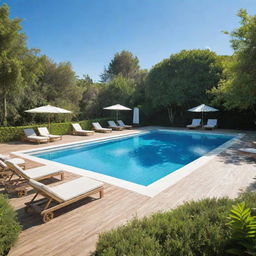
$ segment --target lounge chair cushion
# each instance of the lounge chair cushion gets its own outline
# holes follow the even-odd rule
[[[49,139],[47,137],[39,136],[27,136],[28,139],[39,141],[44,141]]]
[[[33,187],[38,188],[49,196],[51,196],[51,195],[60,202],[64,202],[70,200],[86,193],[103,186],[103,183],[86,177],[82,177],[53,187],[51,187],[47,186],[41,183],[31,179],[29,182]]]
[[[29,169],[25,171],[20,167],[16,164],[12,162],[9,160],[8,160],[4,163],[6,163],[8,167],[12,169],[17,175],[23,178],[28,180],[32,178],[35,179],[39,179],[45,176],[46,176],[60,172],[60,170],[56,170],[56,167],[48,166],[43,166],[35,168]]]
[[[27,171],[22,171],[31,179],[39,179],[45,176],[47,176],[61,171],[63,170],[57,169],[55,168],[57,167],[49,166],[40,166],[42,167],[38,167],[26,170]]]
[[[67,201],[98,188],[104,185],[102,184],[104,183],[89,178],[87,177],[82,177],[59,185],[54,187],[51,187],[52,191],[60,197],[63,201]]]
[[[24,159],[18,158],[10,158],[12,159],[8,159],[8,161],[17,165],[24,165],[25,163]]]
[[[246,153],[252,154],[256,154],[256,148],[240,148],[239,151]]]
[[[10,155],[8,155],[0,154],[0,160],[5,161],[11,158]]]
[[[112,129],[100,127],[102,126],[97,122],[93,122],[92,124],[96,130],[103,130],[108,131],[112,130]]]
[[[117,120],[118,125],[122,127],[130,128],[133,126],[131,125],[127,125],[121,120]]]
[[[81,124],[76,123],[72,123],[72,125],[75,131],[82,131],[83,130],[80,125]]]

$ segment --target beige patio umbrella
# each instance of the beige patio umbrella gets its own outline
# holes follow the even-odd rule
[[[198,106],[187,110],[190,112],[201,112],[202,114],[202,125],[203,123],[203,113],[206,112],[214,112],[219,111],[219,110],[209,106],[205,105],[206,104],[202,104]]]
[[[105,110],[112,110],[116,111],[116,120],[118,120],[118,117],[119,111],[129,111],[133,110],[129,108],[119,104],[115,104],[117,105],[113,105],[108,107],[102,108]]]
[[[36,108],[28,110],[27,110],[24,112],[31,113],[41,113],[48,114],[48,124],[50,128],[51,117],[51,114],[69,114],[73,113],[71,111],[60,108],[54,106],[48,105],[44,106],[43,106]]]

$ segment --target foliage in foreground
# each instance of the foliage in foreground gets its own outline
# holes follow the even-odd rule
[[[8,251],[14,244],[16,241],[21,230],[21,228],[17,220],[16,212],[13,209],[9,204],[6,198],[2,195],[0,195],[0,255],[5,255]]]
[[[232,206],[231,212],[229,216],[230,221],[228,224],[231,230],[231,238],[233,241],[234,247],[227,250],[230,254],[237,255],[256,255],[256,216],[252,216],[251,209],[246,207],[245,202],[242,202]]]
[[[201,256],[226,256],[228,247],[232,249],[231,230],[227,224],[227,217],[233,204],[244,201],[248,207],[253,207],[256,203],[256,193],[247,193],[242,195],[238,199],[232,200],[227,198],[217,199],[207,199],[197,202],[190,202],[168,212],[155,214],[142,220],[134,219],[126,225],[106,233],[100,235],[95,255],[102,255],[106,256],[123,255],[131,256],[138,255],[152,255]]]

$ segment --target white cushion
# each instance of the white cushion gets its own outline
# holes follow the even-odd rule
[[[30,179],[38,179],[51,174],[54,174],[61,171],[62,170],[56,170],[56,167],[50,166],[40,166],[42,167],[38,167],[26,170],[25,173]]]
[[[52,192],[53,192],[60,198],[64,201],[67,201],[84,194],[102,186],[103,186],[103,183],[89,178],[87,177],[82,177],[71,181],[50,188]]]
[[[238,150],[245,153],[256,154],[256,148],[242,148]]]
[[[28,139],[37,140],[47,140],[47,138],[42,136],[27,136]]]
[[[0,154],[0,160],[5,161],[9,159],[10,159],[10,155],[8,155]]]
[[[18,165],[22,164],[26,164],[25,163],[24,159],[18,158],[13,158],[9,159],[9,162],[11,162]]]

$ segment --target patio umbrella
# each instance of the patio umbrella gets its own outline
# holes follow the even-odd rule
[[[119,104],[117,104],[115,105],[103,108],[105,110],[112,110],[116,111],[116,120],[118,120],[118,115],[119,111],[128,111],[133,110],[129,108]]]
[[[44,113],[48,114],[48,124],[50,128],[50,122],[51,114],[69,114],[73,112],[64,109],[49,105],[45,105],[47,106],[43,106],[36,108],[28,110],[27,110],[24,112],[31,113]]]
[[[208,106],[204,104],[202,104],[198,106],[190,109],[187,111],[192,112],[201,112],[202,114],[202,125],[203,123],[203,113],[206,112],[214,112],[219,111],[219,110],[212,107]]]
[[[139,122],[139,107],[138,109],[137,107],[133,109],[133,124],[137,124],[138,126]]]

